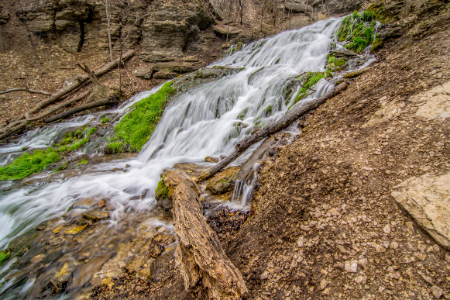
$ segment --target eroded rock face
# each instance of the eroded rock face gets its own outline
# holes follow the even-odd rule
[[[240,169],[239,167],[229,167],[223,171],[218,173],[206,182],[206,186],[209,191],[214,194],[221,194],[232,191],[234,187],[235,182]]]
[[[419,177],[413,177],[394,187],[391,194],[399,204],[403,206],[411,215],[421,227],[425,230],[440,244],[450,250],[450,173],[439,176],[426,175]]]
[[[199,5],[188,3],[181,5],[175,5],[169,4],[157,9],[150,7],[149,10],[154,9],[150,16],[145,21],[142,26],[142,33],[143,37],[141,59],[150,62],[155,62],[159,61],[163,62],[172,61],[184,56],[184,53],[190,45],[199,41],[203,30],[207,28],[211,22],[209,15]]]

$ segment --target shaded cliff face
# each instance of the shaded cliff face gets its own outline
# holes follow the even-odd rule
[[[141,0],[125,1],[110,0],[110,24],[112,43],[115,50],[135,48],[140,44],[142,48],[141,58],[145,61],[165,61],[204,52],[210,49],[216,39],[226,40],[227,33],[230,42],[248,42],[286,29],[288,21],[291,28],[291,19],[303,18],[302,27],[319,19],[319,13],[329,16],[348,13],[361,8],[368,0],[347,0],[343,1],[331,0],[317,1],[298,0],[287,2],[279,0],[265,1],[250,0],[233,2],[216,0],[206,1],[182,1],[178,0],[164,1]],[[22,34],[18,34],[19,27],[27,26],[29,31],[46,43],[55,43],[65,50],[72,52],[106,50],[108,46],[106,12],[104,2],[100,0],[24,0],[20,3],[0,1],[4,9],[2,15],[10,14],[16,22],[11,22],[6,31],[20,38],[25,38]],[[212,30],[213,24],[224,25],[229,28]],[[14,49],[14,45],[6,44],[7,48]],[[235,30],[235,26],[239,27],[240,31]],[[21,27],[21,33],[26,29]]]

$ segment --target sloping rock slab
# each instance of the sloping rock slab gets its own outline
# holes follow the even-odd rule
[[[220,34],[227,35],[236,35],[242,32],[242,30],[238,28],[233,26],[223,25],[217,25],[213,26],[213,28],[214,31]]]
[[[450,250],[450,173],[444,175],[435,177],[427,174],[420,177],[413,177],[394,187],[391,193],[395,200],[406,209],[420,226],[425,230],[441,245]]]

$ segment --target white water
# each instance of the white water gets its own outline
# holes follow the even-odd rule
[[[296,92],[287,102],[281,95],[286,81],[306,71],[325,71],[324,66],[333,36],[340,23],[340,19],[329,19],[295,31],[284,32],[274,37],[248,45],[233,55],[225,58],[216,64],[220,66],[245,67],[243,71],[203,85],[180,96],[167,107],[161,120],[149,142],[135,161],[102,164],[98,169],[124,168],[126,163],[130,165],[127,172],[96,173],[49,184],[44,186],[32,186],[9,192],[0,199],[0,249],[5,248],[11,239],[45,220],[62,215],[70,205],[79,199],[88,197],[107,198],[115,208],[111,218],[113,224],[127,214],[149,211],[155,203],[153,196],[139,201],[129,201],[130,197],[142,193],[146,188],[154,191],[162,170],[183,161],[202,162],[206,156],[218,156],[232,153],[236,142],[249,135],[256,122],[267,124],[283,116],[285,112],[294,99]],[[306,98],[304,102],[315,98],[332,88],[334,84],[322,79],[315,87],[316,92]],[[51,143],[51,138],[33,140],[32,132],[14,150],[29,145],[39,146]],[[139,94],[133,101],[146,97],[154,91]],[[242,122],[237,116],[246,108],[247,112]],[[54,136],[55,127],[49,127],[47,136]],[[241,121],[246,127],[238,131],[236,124]],[[112,112],[121,113],[127,107],[122,107]],[[87,119],[74,122],[86,123]],[[74,123],[69,123],[61,126],[72,126]],[[270,105],[272,111],[266,112]],[[163,144],[163,148],[154,153]],[[0,151],[11,152],[5,149]]]

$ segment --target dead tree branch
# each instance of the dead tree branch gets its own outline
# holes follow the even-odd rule
[[[22,91],[32,93],[47,95],[51,95],[51,93],[43,91],[28,89],[30,88],[14,88],[16,89],[11,89],[3,91],[0,91],[0,95],[3,94],[14,92],[20,92]]]
[[[268,136],[283,129],[289,125],[304,114],[314,109],[327,100],[333,97],[347,87],[347,83],[343,82],[330,91],[320,97],[305,104],[300,102],[293,106],[291,110],[283,117],[279,120],[270,124],[266,127],[258,131],[247,138],[237,143],[235,152],[223,160],[203,174],[198,179],[199,182],[208,179],[221,170],[247,150],[250,146]]]
[[[109,97],[93,102],[82,105],[69,110],[56,115],[51,117],[44,120],[47,123],[69,116],[82,111],[102,106],[110,104],[114,104],[118,102],[118,98],[114,96],[113,97]]]

